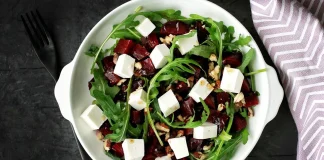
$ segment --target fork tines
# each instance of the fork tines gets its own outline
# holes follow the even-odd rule
[[[42,47],[51,43],[51,39],[48,31],[47,30],[46,26],[38,10],[34,11],[36,12],[32,11],[30,13],[26,13],[24,17],[24,15],[20,15],[27,33],[35,49],[37,49]]]

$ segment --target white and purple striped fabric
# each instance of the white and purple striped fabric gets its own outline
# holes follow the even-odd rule
[[[324,55],[324,30],[323,26],[324,20],[324,0],[250,0],[254,25],[258,33],[267,49],[279,72],[294,120],[295,120],[299,134],[298,139],[298,151],[297,160],[324,160]]]

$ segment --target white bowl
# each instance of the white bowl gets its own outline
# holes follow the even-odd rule
[[[113,25],[122,21],[128,14],[132,13],[139,6],[143,6],[145,10],[151,10],[176,9],[181,10],[183,15],[186,16],[193,13],[212,18],[217,21],[222,21],[227,25],[235,26],[235,35],[237,38],[239,34],[250,35],[246,28],[235,18],[229,13],[215,4],[208,1],[200,0],[132,0],[118,7],[101,19],[89,33],[80,46],[72,62],[65,66],[62,71],[59,79],[55,87],[55,96],[58,102],[62,115],[73,124],[77,136],[82,145],[92,159],[108,159],[104,152],[102,142],[97,139],[94,133],[80,117],[81,114],[92,101],[94,99],[90,96],[87,84],[92,77],[90,74],[90,70],[93,59],[83,53],[88,50],[91,44],[95,44],[100,45],[111,30]],[[257,142],[266,124],[274,118],[277,113],[283,97],[283,90],[278,80],[275,70],[266,64],[258,47],[254,39],[249,45],[256,49],[256,58],[252,63],[253,70],[267,68],[267,72],[260,73],[255,76],[256,82],[256,87],[260,94],[259,99],[261,103],[254,108],[255,116],[249,119],[248,123],[249,137],[248,143],[244,145],[240,144],[233,158],[234,159],[245,159],[251,151]],[[112,45],[113,41],[109,41],[106,46]]]

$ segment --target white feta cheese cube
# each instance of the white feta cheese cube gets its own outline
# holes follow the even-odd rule
[[[200,98],[202,98],[204,101],[206,97],[212,92],[214,88],[210,85],[206,79],[202,77],[202,78],[199,79],[198,82],[194,85],[189,94],[189,96],[193,98],[195,101],[199,103],[200,102]]]
[[[169,144],[175,155],[176,159],[179,159],[189,156],[189,152],[187,146],[186,138],[185,137],[182,137],[178,138],[170,138],[168,141]]]
[[[135,109],[139,111],[145,108],[146,106],[146,95],[147,93],[141,88],[138,89],[130,94],[128,103]]]
[[[228,67],[225,67],[223,72],[223,76],[222,78],[220,87],[223,91],[228,92],[239,93],[241,89],[244,78],[244,76],[239,69],[232,68]]]
[[[164,44],[160,44],[156,46],[153,50],[150,55],[150,57],[152,61],[152,62],[156,69],[162,68],[168,61],[168,56],[170,56],[170,49]]]
[[[193,138],[198,139],[207,139],[217,137],[217,130],[218,126],[216,124],[208,122],[203,123],[201,126],[199,126],[193,129]]]
[[[144,16],[140,15],[136,17],[135,20],[140,22],[139,25],[134,28],[143,36],[146,37],[157,27],[149,20],[151,19],[149,19]]]
[[[166,155],[167,156],[159,157],[155,158],[155,160],[171,160],[171,158],[170,157]]]
[[[180,108],[180,105],[176,97],[171,89],[168,91],[159,98],[158,97],[158,101],[160,108],[166,118],[168,116]]]
[[[107,117],[104,115],[103,114],[102,110],[96,105],[91,105],[81,114],[81,118],[89,125],[89,127],[93,130],[99,129],[102,124],[107,120]]]
[[[178,44],[179,48],[179,50],[181,53],[183,55],[190,51],[193,48],[198,45],[199,45],[198,39],[197,37],[197,33],[195,34],[191,37],[187,38],[183,38],[179,39],[176,43]]]
[[[144,140],[142,139],[125,139],[123,143],[122,142],[122,146],[124,154],[125,160],[141,160],[144,156],[144,149],[145,151],[144,144]]]
[[[114,69],[114,73],[119,76],[123,78],[131,78],[134,72],[134,69],[135,59],[130,56],[126,54],[121,54],[118,58],[116,65]]]

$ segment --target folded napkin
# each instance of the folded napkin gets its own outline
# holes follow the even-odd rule
[[[290,109],[298,129],[298,151],[297,160],[303,160],[309,159],[312,160],[324,160],[324,55],[324,30],[323,26],[324,20],[324,0],[250,0],[254,25],[260,37],[267,49],[279,72],[282,83],[289,103]]]

